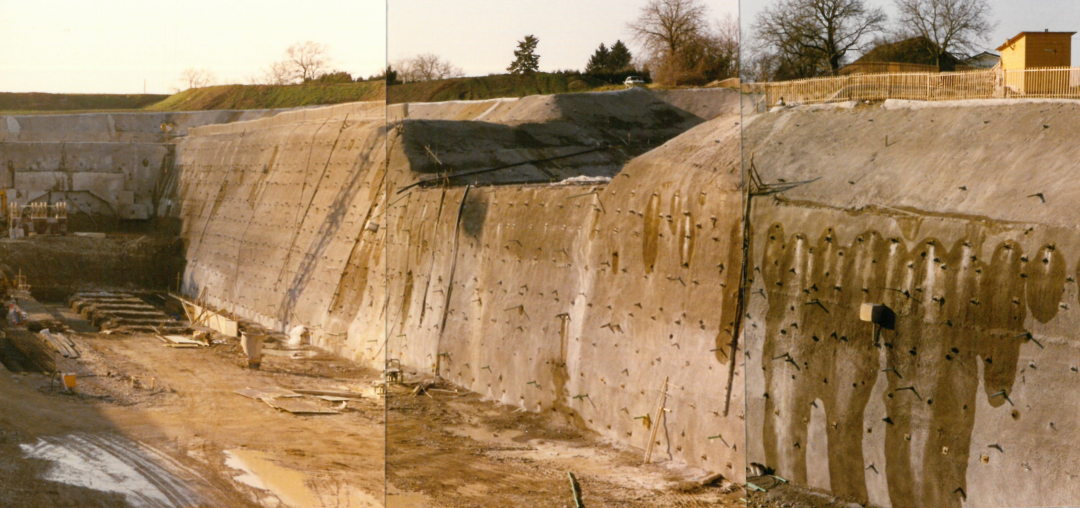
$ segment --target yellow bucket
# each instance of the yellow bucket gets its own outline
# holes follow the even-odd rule
[[[71,390],[76,387],[76,373],[65,373],[61,375],[65,389]]]

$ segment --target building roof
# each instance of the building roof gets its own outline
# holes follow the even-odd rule
[[[951,71],[960,62],[960,58],[948,52],[942,54],[939,61],[935,62],[935,55],[931,48],[936,48],[935,44],[924,36],[918,36],[898,41],[881,43],[856,60],[853,64],[860,64],[874,62],[882,62],[939,66],[941,70]]]
[[[1071,36],[1076,34],[1078,32],[1052,32],[1046,31],[1042,32],[1032,31],[1026,31],[1022,32],[1010,39],[1002,46],[997,48],[997,51],[1002,51],[1006,48],[1014,43],[1023,37],[1030,34],[1044,34],[1067,35]]]
[[[961,63],[966,66],[980,68],[991,68],[996,63],[1000,62],[1001,55],[985,51],[978,54],[966,58],[961,61]]]

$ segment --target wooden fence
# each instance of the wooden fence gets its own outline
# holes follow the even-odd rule
[[[781,104],[814,104],[851,101],[897,99],[929,101],[1004,98],[1080,98],[1080,68],[1054,68],[1004,71],[998,69],[944,73],[910,73],[855,75],[807,79],[787,82],[749,83],[743,86],[745,92],[763,94],[765,106],[770,107]]]

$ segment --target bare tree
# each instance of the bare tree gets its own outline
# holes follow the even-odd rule
[[[641,10],[639,18],[628,25],[634,41],[640,43],[646,51],[656,56],[679,54],[687,45],[698,39],[707,27],[707,7],[699,0],[650,0]]]
[[[292,44],[286,51],[286,62],[291,68],[294,78],[302,82],[315,79],[327,69],[330,63],[327,45],[310,41],[305,41]]]
[[[779,0],[758,14],[752,28],[759,50],[774,54],[778,67],[786,68],[791,77],[805,77],[820,74],[822,70],[836,75],[849,52],[856,50],[865,38],[883,31],[887,16],[881,8],[867,7],[865,0]]]
[[[205,69],[187,68],[182,71],[180,75],[179,80],[187,89],[200,88],[213,85],[216,79],[212,71]]]
[[[464,75],[463,71],[437,55],[432,53],[424,53],[409,59],[402,60],[394,64],[397,70],[399,79],[403,82],[430,81],[460,77]]]
[[[714,59],[714,70],[717,74],[717,79],[739,76],[740,34],[739,20],[729,13],[722,19],[716,21],[708,37],[712,40]]]
[[[935,63],[940,66],[943,55],[960,51],[970,53],[976,52],[980,44],[988,41],[991,31],[996,27],[996,23],[989,20],[991,9],[986,0],[893,0],[899,12],[901,31],[924,38],[929,50],[935,57]]]
[[[281,61],[271,63],[267,68],[262,69],[262,76],[252,80],[253,82],[257,79],[259,84],[276,85],[286,85],[294,82],[296,75],[288,62]]]
[[[739,39],[738,23],[729,15],[723,20],[710,23],[708,7],[700,0],[650,0],[643,8],[638,19],[628,25],[634,41],[642,46],[645,60],[654,80],[667,85],[700,84],[737,75]]]

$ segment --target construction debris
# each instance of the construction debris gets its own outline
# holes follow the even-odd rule
[[[103,331],[136,333],[182,334],[188,331],[187,325],[172,318],[159,309],[130,293],[116,292],[81,292],[74,295],[68,299],[69,306]]]
[[[293,389],[292,391],[299,394],[347,399],[360,399],[362,398],[361,394],[348,391],[334,390],[299,389]]]
[[[240,334],[240,329],[239,322],[221,313],[211,309],[206,305],[193,302],[183,298],[177,297],[181,302],[188,319],[193,326],[205,326],[217,332],[230,337],[238,337]]]
[[[285,411],[294,414],[339,414],[340,412],[336,410],[325,408],[315,403],[303,400],[289,399],[263,398],[262,400],[273,408]]]
[[[54,348],[59,353],[66,358],[79,358],[80,354],[74,343],[65,335],[58,333],[51,333],[49,329],[44,329],[37,333],[42,338]]]

